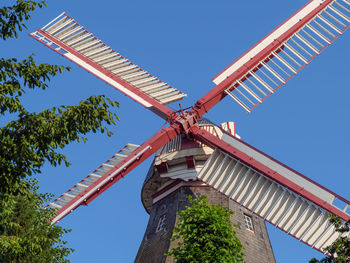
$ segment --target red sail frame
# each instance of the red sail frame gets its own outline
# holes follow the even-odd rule
[[[178,135],[181,130],[177,127],[164,127],[139,147],[132,153],[96,181],[75,197],[64,205],[62,208],[58,209],[57,214],[52,220],[53,225],[80,206],[82,205],[86,205],[92,201],[110,187],[122,178],[162,147]]]
[[[324,248],[329,245],[340,236],[350,236],[335,231],[335,227],[330,223],[327,213],[333,214],[345,221],[350,220],[350,215],[345,212],[350,205],[350,201],[336,194],[306,177],[242,141],[224,132],[222,137],[216,136],[205,130],[198,127],[191,127],[191,133],[194,138],[219,151],[215,150],[198,175],[198,179],[254,213],[300,241],[325,254]],[[345,204],[345,208],[342,210],[333,204],[337,198]],[[228,156],[232,157],[232,161],[228,161]],[[292,181],[291,176],[297,179]],[[292,206],[295,213],[291,210]]]
[[[338,216],[346,221],[350,219],[349,215],[339,210],[334,208],[334,206],[330,205],[315,195],[309,192],[304,188],[289,180],[287,178],[258,161],[251,156],[250,156],[236,148],[219,138],[213,135],[205,130],[202,130],[197,127],[191,127],[191,133],[193,134],[194,138],[214,148],[218,148],[232,156],[240,160],[248,165],[253,168],[259,171],[268,177],[275,181],[294,192],[313,202],[324,209]],[[350,201],[332,192],[324,187],[320,185],[308,178],[298,173],[302,177],[335,196],[350,206]],[[261,152],[248,144],[244,143],[244,144],[258,152],[266,156],[270,159],[296,173],[294,170],[282,164],[266,154]]]
[[[227,73],[224,80],[218,81],[216,86],[196,102],[195,106],[195,110],[200,117],[207,112],[224,98],[226,97],[227,93],[225,90],[233,91],[239,84],[251,76],[251,74],[257,71],[270,60],[272,60],[277,53],[283,53],[284,45],[294,35],[302,28],[321,13],[332,4],[336,0],[327,0],[323,2],[306,16],[301,19],[285,32],[282,29],[282,33],[275,39],[267,40],[270,41],[267,46],[261,50],[259,50],[258,46],[281,28],[295,17],[299,12],[301,13],[314,0],[311,0],[288,19],[263,39],[241,56],[214,78],[215,79],[222,75],[233,65],[252,52],[253,56],[248,59],[232,73]],[[280,87],[313,59],[328,46],[347,29],[350,25],[349,23],[335,36],[317,53],[312,56],[302,65],[290,75],[279,85],[268,92],[269,94],[262,98],[258,98],[259,102],[255,104],[252,108],[243,107],[249,112],[253,109]],[[257,48],[257,52],[253,50]],[[237,102],[241,104],[238,100]]]

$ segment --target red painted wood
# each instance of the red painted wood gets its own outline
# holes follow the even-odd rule
[[[200,130],[193,121],[207,112],[226,96],[224,90],[235,81],[243,76],[250,70],[254,70],[260,61],[270,54],[274,50],[314,17],[315,15],[332,2],[332,0],[326,0],[312,12],[302,20],[275,40],[272,44],[261,51],[253,58],[239,69],[197,101],[195,107],[189,112],[187,116],[183,114],[179,116],[173,111],[139,90],[134,86],[113,74],[99,65],[50,35],[39,29],[37,31],[44,36],[68,52],[73,54],[97,70],[103,73],[152,105],[151,110],[166,120],[171,120],[171,127],[164,128],[138,148],[137,150],[103,176],[59,210],[58,215],[64,212],[65,216],[81,205],[86,205],[131,171],[146,159],[174,138],[181,133],[189,132],[194,138],[214,148],[217,148],[240,160],[279,184],[287,188],[331,213],[340,217],[344,220],[349,220],[350,216],[314,195],[256,160],[215,136],[204,130]],[[135,155],[148,146],[152,147],[146,151],[137,159],[132,162],[122,171],[117,174],[98,189],[91,192],[95,185],[101,182],[128,161],[132,159]],[[346,203],[350,204],[346,199],[332,192],[263,153],[259,151],[261,153],[313,183],[324,189]],[[71,206],[85,194],[89,194],[87,198],[74,206],[68,213],[63,209]],[[177,181],[157,193],[152,197],[158,196],[181,181]],[[186,157],[188,168],[194,167],[194,162],[193,157]],[[38,40],[55,51],[64,56],[64,54],[48,45],[39,39]],[[191,147],[198,142],[193,142],[189,140],[187,146]],[[239,59],[262,41],[262,40],[244,54]],[[198,187],[207,187],[209,186],[195,185]],[[195,115],[193,119],[187,117]],[[185,142],[182,147],[186,148]],[[182,124],[183,129],[179,128]],[[249,145],[252,149],[257,150]]]
[[[101,72],[121,85],[133,93],[137,95],[152,105],[152,108],[149,109],[167,121],[174,113],[171,109],[170,109],[156,100],[144,93],[139,90],[131,84],[122,79],[117,76],[86,57],[81,54],[68,46],[64,43],[55,38],[41,30],[42,29],[37,29],[37,33],[38,32],[68,52],[74,55],[97,70]],[[97,77],[101,79],[101,78],[82,66],[78,64],[76,64],[93,74]],[[124,94],[137,102],[135,99],[124,93]],[[65,55],[60,53],[63,57]],[[68,60],[70,58],[65,56]],[[115,89],[120,90],[115,87]],[[57,52],[57,50],[53,49],[54,50]]]
[[[211,90],[205,95],[196,102],[195,109],[199,117],[206,113],[226,96],[224,90],[228,88],[233,82],[239,79],[243,76],[250,70],[254,69],[262,59],[266,57],[280,45],[307,23],[318,13],[323,9],[327,7],[334,0],[326,0],[318,7],[314,10],[308,15],[297,23],[290,29],[276,39],[271,44],[261,51],[248,62],[241,67],[236,71],[229,76],[223,81]],[[236,60],[225,69],[225,70],[233,64],[239,59],[256,46],[267,37],[273,33],[277,29],[282,26],[285,22],[283,23],[263,39]],[[301,10],[308,4],[313,1],[311,1],[296,12],[292,17]],[[286,21],[290,19],[289,17]]]
[[[280,174],[261,163],[234,147],[215,136],[204,130],[201,130],[197,127],[192,127],[191,131],[194,137],[195,138],[212,147],[217,148],[238,159],[254,169],[260,172],[274,181],[287,188],[308,200],[312,202],[331,213],[336,215],[346,221],[350,220],[350,216],[326,202],[288,179],[284,177]],[[349,203],[349,201],[346,202]]]
[[[125,176],[132,170],[145,160],[179,134],[180,128],[174,125],[174,127],[165,127],[157,133],[144,143],[130,155],[114,167],[104,175],[92,184],[85,190],[83,191],[64,206],[57,211],[57,217],[64,213],[64,216],[60,220],[70,213],[74,210],[81,205],[86,205],[89,203],[118,181]],[[93,188],[131,159],[144,149],[148,146],[152,146],[147,150],[138,158],[131,163],[122,171],[118,173],[98,189],[94,191],[92,191]],[[76,203],[81,197],[87,194],[89,196],[80,202]],[[73,205],[75,203],[74,207],[71,210],[67,212],[67,208]]]
[[[156,168],[159,174],[163,174],[168,173],[168,166],[167,162],[163,162],[158,165],[155,165]]]
[[[162,189],[154,194],[152,196],[153,199],[161,195],[169,190],[175,186],[181,183],[182,181],[183,183],[183,181],[179,179],[175,179],[173,182]]]

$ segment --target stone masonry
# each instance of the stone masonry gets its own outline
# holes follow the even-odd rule
[[[274,263],[275,261],[264,220],[258,217],[210,187],[195,187],[188,186],[182,187],[154,204],[151,209],[150,213],[150,217],[146,231],[135,260],[136,263],[168,263],[173,262],[173,259],[164,255],[168,250],[176,245],[170,241],[173,229],[177,219],[177,212],[184,209],[189,204],[187,196],[191,195],[194,197],[205,195],[212,204],[219,204],[224,207],[233,210],[234,214],[231,219],[232,223],[238,226],[236,229],[237,235],[244,247],[244,251],[246,255],[245,263]],[[253,226],[253,231],[246,228],[244,216],[249,217],[252,221]]]

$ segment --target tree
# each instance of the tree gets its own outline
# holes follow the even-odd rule
[[[102,96],[93,96],[81,101],[78,105],[54,107],[37,112],[30,112],[21,102],[21,97],[26,91],[34,89],[47,89],[51,78],[66,71],[70,71],[68,67],[46,64],[37,64],[32,55],[22,60],[15,58],[0,58],[0,117],[11,120],[0,128],[0,262],[26,262],[30,263],[63,262],[69,262],[67,256],[73,251],[64,246],[65,242],[61,239],[64,233],[70,231],[50,224],[50,220],[56,212],[49,209],[41,209],[45,203],[52,195],[38,193],[37,181],[30,178],[40,173],[44,164],[48,163],[53,166],[64,164],[69,167],[69,162],[61,150],[74,141],[87,141],[85,135],[90,132],[101,132],[111,136],[112,134],[105,125],[115,124],[119,117],[110,110],[119,104]],[[32,13],[38,8],[46,6],[46,1],[33,1],[17,0],[13,6],[0,8],[0,37],[4,40],[17,37],[17,32],[26,28],[24,22],[30,19]]]
[[[343,234],[347,233],[349,236],[341,236],[334,241],[331,245],[325,248],[325,251],[330,255],[320,260],[314,258],[309,261],[309,263],[349,263],[350,261],[350,219],[346,222],[342,222],[340,218],[334,215],[329,215],[330,221],[335,227],[337,232]]]
[[[46,194],[38,194],[35,180],[29,183],[31,189],[25,194],[4,194],[0,199],[0,217],[1,221],[0,226],[0,262],[19,262],[23,263],[60,262],[70,262],[65,258],[74,250],[65,247],[66,242],[62,240],[63,234],[70,231],[57,226],[51,226],[50,219],[55,214],[55,210],[46,210],[42,209],[44,202],[48,201],[53,196]]]
[[[219,205],[209,205],[206,197],[200,197],[194,200],[190,195],[189,201],[193,205],[178,213],[180,217],[174,229],[172,241],[178,241],[177,247],[170,250],[165,254],[169,256],[174,256],[175,262],[180,263],[204,263],[225,262],[230,263],[243,262],[244,256],[243,247],[236,235],[230,220],[230,216],[234,213],[231,210],[223,208]]]
[[[46,64],[36,64],[32,56],[29,57],[19,62],[16,58],[0,58],[0,116],[7,114],[19,117],[0,128],[0,192],[18,191],[21,180],[34,174],[40,173],[40,169],[46,161],[55,166],[64,162],[68,167],[69,163],[64,155],[57,151],[58,148],[62,149],[73,141],[86,141],[86,137],[82,136],[90,132],[107,132],[108,137],[112,134],[103,124],[116,124],[117,116],[108,109],[119,105],[103,96],[93,96],[81,101],[78,105],[54,107],[37,113],[28,111],[21,103],[20,98],[26,91],[25,89],[47,89],[49,79],[70,68],[66,67]],[[0,38],[5,39],[17,36],[17,30],[21,31],[25,26],[22,21],[30,19],[30,15],[36,8],[46,6],[45,1],[38,2],[32,1],[17,0],[17,4],[11,7],[4,7],[0,9]]]

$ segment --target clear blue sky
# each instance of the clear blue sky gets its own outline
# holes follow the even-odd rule
[[[211,78],[305,4],[307,0],[285,0],[215,1],[201,0],[183,1],[143,0],[125,1],[74,1],[48,1],[48,8],[38,11],[28,25],[28,29],[16,40],[1,42],[1,57],[23,57],[35,52],[37,61],[72,66],[72,71],[54,79],[47,91],[28,92],[23,101],[34,112],[53,106],[73,104],[91,95],[104,94],[121,103],[117,112],[121,120],[114,129],[115,135],[111,137],[90,134],[87,144],[72,144],[63,151],[72,163],[71,167],[45,168],[40,178],[41,191],[60,195],[99,166],[128,142],[140,144],[149,138],[163,123],[161,119],[98,79],[32,39],[26,33],[34,31],[64,11],[120,53],[145,69],[189,95],[181,103],[183,107],[190,106],[201,96],[214,87]],[[350,31],[342,36],[275,94],[249,114],[228,98],[215,107],[206,117],[216,123],[236,121],[238,134],[247,142],[350,200],[348,166],[349,161],[350,131],[349,115],[350,79],[349,61]],[[150,158],[98,198],[87,207],[81,207],[64,219],[60,224],[73,231],[64,237],[75,252],[70,258],[72,262],[133,262],[146,227],[148,216],[141,203],[140,192],[145,175],[151,162]],[[268,229],[277,262],[306,262],[309,258],[322,255],[269,225]],[[3,5],[15,2],[6,0]]]

